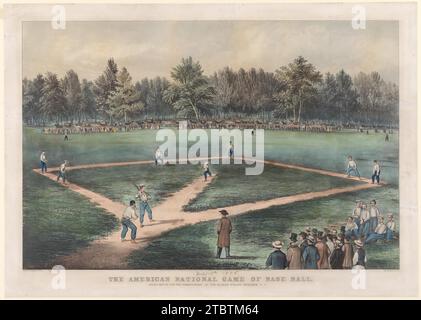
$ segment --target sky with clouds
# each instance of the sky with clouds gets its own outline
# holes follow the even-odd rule
[[[23,77],[32,78],[37,74],[49,71],[57,73],[61,78],[68,69],[75,69],[81,79],[95,80],[105,68],[107,59],[113,57],[120,68],[126,66],[135,81],[147,77],[164,76],[169,77],[171,69],[184,57],[191,56],[200,62],[206,74],[211,74],[227,65],[235,69],[262,68],[266,71],[273,71],[301,55],[311,62],[323,73],[328,72],[334,73],[343,68],[347,72],[354,75],[361,71],[365,72],[378,71],[385,80],[399,83],[399,29],[397,21],[367,21],[366,29],[353,30],[350,21],[142,21],[100,22],[76,22],[66,21],[66,30],[54,30],[49,22],[23,22]]]

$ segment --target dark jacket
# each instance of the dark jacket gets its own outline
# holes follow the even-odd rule
[[[330,264],[332,269],[342,269],[343,262],[344,258],[344,254],[341,248],[335,248],[332,253],[330,257]]]
[[[313,245],[309,244],[304,250],[303,255],[304,269],[318,269],[317,263],[320,258],[317,248]]]
[[[305,239],[300,245],[300,247],[299,245],[301,251],[301,255],[302,255],[305,249],[308,245],[308,241]]]
[[[287,258],[285,254],[280,250],[276,250],[272,252],[267,259],[266,264],[267,267],[272,267],[272,269],[285,269],[287,266]]]
[[[230,220],[226,217],[222,217],[219,221],[219,222],[217,226],[217,231],[218,237],[217,246],[222,248],[223,247],[230,247],[230,235],[232,231],[232,225]]]

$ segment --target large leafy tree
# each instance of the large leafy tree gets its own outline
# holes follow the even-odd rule
[[[398,122],[399,118],[399,88],[396,84],[388,82],[383,84],[382,88],[382,92],[383,110],[382,114],[383,118],[382,120],[389,122],[389,125],[392,122]]]
[[[66,100],[62,86],[56,75],[52,73],[48,72],[45,77],[44,85],[41,91],[42,92],[41,105],[41,111],[44,116],[49,120],[55,120],[58,122],[63,120],[63,116],[65,112],[65,108]]]
[[[113,116],[117,118],[122,119],[122,117],[126,123],[129,117],[137,116],[144,108],[144,104],[140,100],[140,95],[132,83],[132,79],[129,73],[124,66],[118,74],[117,79],[117,84],[115,92],[110,95],[108,99],[108,103]]]
[[[360,111],[363,115],[364,120],[368,122],[370,111],[369,95],[370,87],[370,79],[368,75],[362,72],[361,72],[356,76],[354,78],[354,85],[358,94],[358,102]]]
[[[44,77],[39,73],[33,80],[23,79],[23,115],[24,119],[27,123],[36,124],[41,120],[41,103],[42,91],[44,84]]]
[[[215,94],[213,99],[213,103],[219,112],[227,112],[234,108],[235,102],[235,89],[236,73],[228,67],[223,68],[225,69],[219,71],[214,74],[211,80],[215,89]]]
[[[291,96],[285,91],[279,91],[278,93],[274,94],[273,98],[277,105],[276,106],[272,112],[273,117],[278,118],[285,117],[283,118],[288,119],[289,115],[290,115],[294,108],[294,102]]]
[[[28,123],[33,122],[33,117],[35,113],[34,110],[33,101],[33,97],[30,92],[32,84],[32,81],[27,79],[28,78],[24,78],[22,82],[22,107],[23,119]]]
[[[276,104],[273,97],[280,89],[280,84],[273,73],[265,72],[262,68],[257,71],[253,68],[247,71],[241,68],[237,72],[227,67],[213,74],[210,80],[215,90],[215,94],[213,99],[213,103],[220,114],[224,114],[232,112],[237,114],[242,113],[255,114],[260,112],[263,114],[272,111]]]
[[[94,117],[96,118],[96,105],[95,96],[93,92],[93,83],[84,79],[82,80],[81,89],[81,98],[79,110],[78,110],[80,115],[85,117],[85,119]]]
[[[316,85],[321,82],[322,76],[311,63],[301,56],[300,56],[286,66],[282,67],[275,72],[279,80],[286,85],[287,91],[294,103],[293,113],[295,122],[300,122],[304,102],[311,99],[317,93],[316,89]]]
[[[220,116],[245,114],[262,117],[270,115],[277,117],[294,118],[295,122],[300,122],[301,118],[343,121],[360,121],[373,124],[390,124],[398,121],[399,95],[399,87],[395,84],[385,82],[377,71],[367,74],[361,73],[352,79],[343,69],[335,74],[327,73],[323,79],[314,66],[301,56],[274,73],[253,69],[235,71],[227,67],[215,73],[209,78],[204,75],[200,64],[190,57],[185,59],[171,71],[172,83],[161,77],[150,79],[144,78],[133,87],[131,77],[126,69],[119,72],[116,64],[113,59],[109,59],[105,71],[92,83],[85,80],[80,83],[76,71],[69,70],[61,81],[53,74],[39,75],[33,79],[24,79],[22,83],[23,120],[27,123],[38,125],[48,120],[62,121],[67,118],[89,119],[98,115],[109,117],[110,124],[113,117],[126,120],[141,115],[156,118],[175,113],[199,118],[213,107],[214,115]]]
[[[382,88],[384,87],[385,83],[378,72],[371,72],[369,76],[370,82],[368,94],[369,106],[371,113],[371,114],[375,116],[373,117],[375,120],[379,120],[379,116],[377,115],[381,114],[382,110],[381,111],[382,105]]]
[[[79,78],[76,72],[72,70],[69,70],[64,77],[62,82],[64,93],[66,100],[66,115],[72,119],[72,121],[77,117],[80,122],[81,119],[80,107],[81,99],[81,87],[80,83]]]
[[[270,72],[266,72],[262,69],[260,69],[257,75],[257,80],[258,94],[256,104],[256,111],[262,111],[262,113],[269,112],[273,111],[276,107],[276,102],[273,98],[276,93],[280,92],[282,88],[282,84],[277,80],[274,74]]]
[[[337,113],[338,111],[340,121],[343,121],[346,117],[349,121],[349,117],[355,109],[357,105],[357,93],[353,86],[353,82],[351,76],[344,71],[345,70],[340,70],[336,75],[335,79],[336,85],[336,92],[332,96],[335,102]]]
[[[159,117],[167,115],[172,113],[173,111],[170,104],[167,103],[164,99],[164,93],[170,85],[169,81],[164,77],[156,77],[152,79],[145,78],[135,84],[136,91],[140,94],[140,99],[145,106],[143,111],[144,115],[149,115],[153,117]]]
[[[149,113],[150,108],[152,107],[148,105],[149,96],[151,91],[150,87],[150,83],[148,78],[144,78],[139,82],[140,81],[136,81],[135,88],[138,93],[140,97],[140,101],[145,105],[144,112],[145,116]]]
[[[379,123],[392,122],[390,121],[396,122],[398,119],[399,95],[399,89],[396,84],[388,83],[383,80],[378,72],[372,72],[368,74],[361,72],[355,77],[353,82],[357,93],[357,98],[360,111],[364,116],[365,122]]]
[[[189,58],[183,58],[180,64],[172,69],[171,76],[174,81],[164,93],[164,97],[165,101],[173,105],[173,107],[181,116],[193,116],[197,119],[200,119],[201,114],[206,112],[212,101],[214,94],[214,89],[209,83],[208,79],[204,76],[202,68],[199,62],[194,62],[192,58],[188,57]]]
[[[374,120],[377,120],[378,116],[377,115],[381,113],[382,97],[382,88],[385,83],[377,72],[373,72],[368,74],[361,72],[354,78],[355,87],[358,94],[358,101],[361,107],[361,111],[364,113],[366,122]]]
[[[327,119],[331,118],[332,119],[336,118],[337,114],[336,109],[336,99],[338,90],[338,86],[335,75],[329,72],[324,75],[323,80],[318,89],[319,95],[319,103],[317,106],[316,113],[312,116],[317,117],[317,116],[321,119]]]
[[[107,62],[106,68],[102,75],[99,76],[95,81],[94,92],[96,96],[97,110],[104,116],[109,117],[109,122],[112,123],[112,118],[113,112],[109,104],[109,97],[116,92],[117,84],[117,80],[118,68],[112,57]]]
[[[170,84],[167,79],[159,77],[149,80],[149,93],[146,101],[148,106],[150,110],[155,116],[160,115],[167,114],[170,110],[170,104],[166,103],[163,96],[165,91],[169,88]]]

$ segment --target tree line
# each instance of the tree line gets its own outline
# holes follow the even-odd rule
[[[198,119],[205,117],[217,118],[226,117],[247,117],[284,119],[298,123],[304,120],[314,120],[331,121],[344,124],[349,123],[397,125],[398,121],[399,88],[396,84],[384,81],[378,72],[365,73],[361,72],[353,77],[342,69],[335,74],[328,73],[323,74],[312,64],[299,55],[294,61],[271,72],[253,68],[236,70],[226,67],[210,75],[205,75],[200,63],[190,57],[184,58],[171,70],[171,81],[162,76],[151,79],[145,78],[135,83],[125,66],[120,69],[112,58],[108,60],[105,70],[94,81],[80,80],[78,74],[73,70],[69,70],[61,80],[57,74],[48,72],[44,75],[39,74],[33,80],[23,79],[23,120],[29,125],[42,125],[67,122],[78,123],[89,121],[126,122],[147,118],[178,117],[182,118],[191,117]]]

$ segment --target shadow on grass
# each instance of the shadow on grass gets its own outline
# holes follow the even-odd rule
[[[231,256],[233,255],[230,256],[225,259],[232,260],[254,260],[258,258],[257,256]]]
[[[174,224],[183,221],[182,219],[172,219],[168,220],[154,220],[154,223],[144,225],[143,228],[157,225],[166,224]]]

